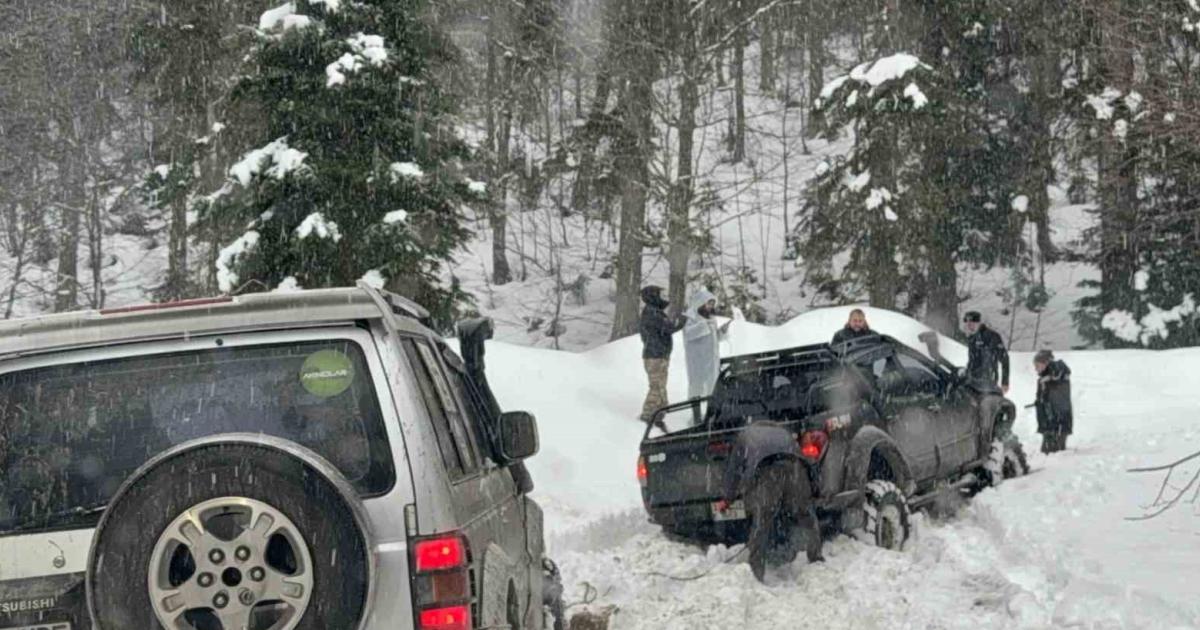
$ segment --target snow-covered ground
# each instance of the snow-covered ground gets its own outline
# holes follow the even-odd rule
[[[1134,522],[1158,491],[1161,475],[1129,474],[1127,468],[1168,463],[1200,448],[1200,349],[1165,352],[1081,352],[1060,354],[1073,369],[1076,430],[1068,452],[1048,458],[1039,453],[1032,415],[1025,413],[1015,427],[1030,453],[1034,474],[980,494],[952,515],[916,518],[915,537],[902,553],[883,551],[841,536],[826,545],[824,564],[797,563],[766,586],[757,584],[736,548],[701,549],[668,541],[645,521],[633,468],[643,425],[635,421],[645,388],[638,341],[630,338],[583,353],[562,353],[496,343],[489,349],[490,373],[504,407],[534,411],[540,422],[543,450],[530,463],[545,512],[550,545],[566,576],[568,604],[595,595],[593,606],[617,605],[612,628],[809,627],[860,628],[1200,628],[1200,508],[1185,503],[1153,520]],[[846,308],[811,311],[775,329],[735,321],[726,354],[824,341],[846,320]],[[915,345],[921,325],[899,314],[867,309],[872,327]],[[1030,354],[1014,354],[1013,400],[1020,406],[1032,401],[1035,387]],[[671,369],[671,398],[682,399],[686,388],[681,361]],[[966,358],[963,347],[946,342],[944,353],[958,364]],[[1200,462],[1173,478],[1185,482]]]

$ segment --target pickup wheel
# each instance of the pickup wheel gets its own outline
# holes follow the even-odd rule
[[[132,475],[116,493],[96,530],[86,577],[88,607],[97,630],[123,630],[161,627],[176,630],[314,630],[330,628],[356,629],[365,615],[371,574],[370,543],[357,495],[326,461],[297,445],[274,438],[227,436],[184,444],[150,461]]]
[[[866,516],[864,530],[869,540],[879,547],[896,551],[902,550],[911,532],[910,525],[910,511],[905,495],[895,484],[889,481],[873,480],[868,483],[864,491],[864,505]]]
[[[746,505],[752,522],[747,546],[750,555],[749,562],[753,573],[759,581],[763,581],[767,568],[792,563],[803,546],[810,562],[821,559],[819,526],[811,505],[811,488],[807,475],[798,462],[791,460],[779,460],[760,467],[756,473],[753,484],[746,494]]]

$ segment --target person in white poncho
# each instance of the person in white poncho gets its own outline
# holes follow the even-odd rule
[[[716,297],[706,289],[701,289],[692,296],[686,312],[687,322],[683,329],[684,347],[689,386],[688,397],[692,398],[709,396],[712,392],[717,380],[720,359],[719,342],[727,333],[729,322],[719,326],[713,317],[716,306]]]

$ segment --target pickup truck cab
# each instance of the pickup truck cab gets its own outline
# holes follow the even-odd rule
[[[463,323],[458,330],[464,359],[421,322],[428,314],[407,299],[367,287],[253,295],[55,315],[0,323],[0,630],[125,630],[138,629],[209,630],[542,628],[544,603],[556,604],[556,572],[544,553],[542,511],[528,496],[532,483],[521,462],[538,450],[536,423],[527,413],[501,413],[484,377],[483,341],[491,335],[487,320]]]
[[[652,520],[673,536],[705,542],[744,543],[759,515],[748,509],[738,496],[728,496],[730,476],[752,483],[775,462],[795,463],[803,469],[805,498],[824,531],[864,532],[879,545],[899,549],[908,537],[908,511],[932,502],[941,492],[976,489],[1026,471],[1020,446],[1007,431],[1016,409],[994,386],[969,382],[931,346],[934,362],[890,336],[868,336],[836,348],[824,344],[725,358],[712,397],[691,400],[661,409],[655,416],[667,425],[666,433],[652,436],[656,427],[649,425],[639,450],[638,473],[644,505]],[[734,456],[748,431],[758,432],[752,453]]]

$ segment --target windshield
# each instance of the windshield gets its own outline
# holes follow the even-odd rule
[[[97,518],[95,508],[107,502],[121,484],[139,466],[170,447],[200,437],[233,432],[262,433],[294,441],[329,459],[362,494],[382,493],[390,487],[393,475],[381,412],[361,348],[348,340],[328,340],[249,347],[232,347],[70,364],[0,375],[0,532],[79,525]]]

